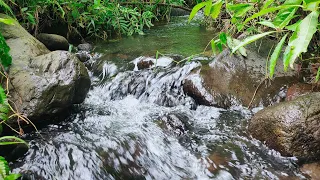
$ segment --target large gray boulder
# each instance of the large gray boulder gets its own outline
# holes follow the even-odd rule
[[[69,49],[69,45],[68,41],[65,37],[55,34],[54,34],[41,33],[37,35],[37,39],[45,45],[48,49],[52,51],[59,50],[67,50]]]
[[[286,87],[297,81],[297,79],[292,72],[284,73],[280,61],[277,65],[275,75],[277,76],[271,81],[264,81],[266,74],[265,67],[269,49],[272,45],[272,41],[270,42],[264,42],[263,47],[258,52],[258,48],[253,44],[247,48],[247,57],[235,54],[231,55],[229,50],[227,49],[214,58],[212,62],[207,65],[202,66],[201,70],[194,71],[190,76],[185,79],[184,84],[185,93],[192,97],[200,104],[217,106],[227,108],[233,105],[238,104],[254,107],[261,105],[267,106],[284,100]],[[251,104],[250,103],[257,89],[257,92]]]
[[[266,143],[269,147],[278,151],[285,156],[294,156],[306,160],[320,159],[320,93],[317,92],[299,97],[291,101],[283,102],[273,106],[268,107],[256,113],[249,124],[248,128],[251,135],[255,138]]]
[[[14,26],[3,25],[0,31],[4,36],[10,48],[11,48],[10,53],[12,57],[12,64],[9,70],[10,83],[9,84],[9,98],[14,104],[17,109],[17,111],[25,115],[35,123],[40,120],[45,120],[62,112],[74,104],[79,104],[83,101],[90,87],[90,79],[87,70],[82,62],[80,62],[76,56],[66,51],[57,51],[51,52],[40,42],[32,36],[16,22]],[[0,14],[0,17],[8,17],[6,16]],[[13,125],[16,121],[9,122]]]

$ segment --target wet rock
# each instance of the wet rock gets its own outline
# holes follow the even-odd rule
[[[185,16],[190,14],[190,11],[188,11],[178,8],[172,8],[170,14],[170,16]]]
[[[14,144],[10,145],[2,146],[0,150],[0,156],[6,157],[5,158],[6,160],[10,162],[10,161],[14,161],[23,156],[28,150],[28,146],[25,144]]]
[[[173,58],[164,56],[157,59],[149,57],[142,56],[137,58],[132,62],[136,65],[135,66],[134,70],[136,71],[140,70],[145,69],[156,67],[169,67],[172,63],[174,60]]]
[[[69,48],[69,44],[67,40],[67,39],[62,36],[54,34],[39,33],[41,34],[37,35],[37,39],[45,45],[48,49],[52,51],[59,50],[68,50]]]
[[[85,62],[89,60],[90,60],[91,56],[87,51],[80,51],[75,54],[77,57],[81,62]]]
[[[10,81],[9,86],[10,98],[17,108],[17,111],[28,117],[33,123],[36,123],[54,116],[64,111],[74,104],[82,103],[90,87],[90,81],[87,70],[84,65],[84,64],[79,61],[76,56],[66,51],[55,51],[51,52],[40,42],[32,36],[16,22],[14,26],[4,25],[2,26],[1,31],[5,36],[7,43],[11,49],[10,53],[13,60],[9,70]],[[16,123],[16,120],[10,120],[8,123],[14,127]]]
[[[133,95],[137,98],[145,102],[151,102],[160,105],[164,106],[171,107],[179,105],[185,105],[191,108],[195,108],[194,100],[183,93],[182,82],[189,73],[194,69],[200,66],[200,63],[191,63],[181,67],[176,67],[171,69],[167,71],[161,71],[161,68],[157,69],[160,71],[143,70],[145,71],[129,71],[117,74],[117,76],[105,87],[108,92],[108,97],[112,100],[125,98],[128,95]]]
[[[153,61],[149,59],[144,59],[146,60],[142,60],[137,63],[137,66],[139,70],[143,69],[147,69],[153,66],[154,64],[154,62]]]
[[[89,52],[93,50],[93,46],[92,45],[88,43],[83,43],[85,44],[79,44],[77,47],[78,51],[85,51]]]
[[[319,159],[320,155],[320,125],[319,121],[320,117],[320,93],[313,93],[296,98],[291,101],[282,102],[276,105],[268,107],[256,113],[249,124],[248,129],[252,136],[257,139],[266,143],[269,147],[278,151],[285,156],[295,156],[301,159],[306,160]]]
[[[35,57],[31,59],[30,63],[26,62],[14,62],[9,71],[12,85],[11,89],[12,93],[12,99],[15,102],[23,101],[19,105],[19,112],[22,112],[32,119],[36,119],[61,112],[73,104],[82,103],[90,87],[90,80],[85,66],[73,55],[65,51],[55,51],[50,53]]]
[[[238,104],[254,107],[261,105],[267,106],[284,100],[285,96],[286,87],[297,81],[293,72],[285,74],[282,69],[280,62],[277,67],[274,80],[270,81],[263,81],[265,78],[265,64],[267,57],[267,53],[263,49],[258,52],[254,47],[248,47],[247,50],[248,57],[245,58],[239,55],[230,55],[230,50],[225,50],[220,54],[208,65],[202,66],[201,71],[193,72],[196,75],[191,75],[191,79],[196,76],[198,80],[193,82],[187,79],[185,86],[186,93],[198,100],[200,104],[207,105],[212,105],[227,108],[233,105]],[[250,103],[258,87],[258,90],[252,103]],[[264,48],[268,49],[267,44]]]
[[[183,90],[186,94],[187,95],[191,97],[195,100],[197,104],[202,105],[210,106],[214,104],[213,96],[203,87],[203,80],[199,74],[197,73],[187,76],[183,83]]]
[[[310,164],[305,164],[300,168],[301,172],[307,175],[311,179],[316,180],[320,179],[320,163],[312,163]]]
[[[298,83],[294,84],[288,88],[286,95],[286,101],[289,101],[295,99],[300,96],[306,94],[311,93],[309,92],[317,91],[317,88],[314,88],[311,84],[301,83]]]

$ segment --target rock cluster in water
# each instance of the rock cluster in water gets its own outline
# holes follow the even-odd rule
[[[8,86],[9,97],[17,111],[28,118],[34,123],[50,119],[55,116],[66,111],[70,106],[83,102],[91,83],[87,70],[83,63],[74,55],[66,51],[49,51],[45,45],[32,36],[16,22],[14,25],[3,25],[0,30],[10,48],[10,53],[12,57],[12,64],[8,72],[10,80]],[[10,125],[15,126],[17,121],[13,119],[9,121]],[[46,40],[49,40],[48,35],[44,35]],[[0,16],[5,18],[5,15]],[[67,47],[61,47],[64,49]]]

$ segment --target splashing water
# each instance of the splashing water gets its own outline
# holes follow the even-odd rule
[[[26,156],[13,164],[14,172],[24,173],[24,178],[33,179],[85,180],[98,179],[152,179],[163,180],[198,179],[202,180],[209,179],[303,179],[295,164],[297,159],[282,157],[279,153],[269,149],[260,142],[251,138],[246,134],[246,125],[251,113],[240,106],[235,110],[228,110],[212,107],[198,106],[192,98],[184,94],[182,86],[183,79],[202,64],[194,62],[179,67],[165,68],[138,71],[128,70],[119,73],[104,84],[93,87],[85,101],[67,121],[49,126],[40,131],[41,137],[35,134],[27,134],[30,140],[30,148]]]

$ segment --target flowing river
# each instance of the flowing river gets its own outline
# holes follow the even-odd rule
[[[134,71],[133,60],[142,56],[154,56],[157,50],[162,53],[169,54],[178,54],[184,57],[201,52],[215,33],[201,29],[197,23],[187,24],[187,17],[178,17],[168,24],[160,24],[146,32],[146,36],[135,36],[122,39],[118,41],[96,44],[96,51],[102,56],[94,60],[103,67],[102,73],[91,73],[94,84],[89,93],[84,103],[74,108],[74,112],[69,118],[62,122],[50,125],[40,130],[40,135],[36,133],[27,134],[26,138],[29,142],[30,148],[26,155],[15,162],[11,164],[15,172],[20,172],[24,174],[24,179],[80,180],[111,179],[152,179],[163,180],[198,179],[202,180],[209,179],[304,179],[297,166],[295,158],[282,157],[278,152],[269,149],[260,142],[251,138],[246,132],[247,121],[252,116],[252,112],[240,106],[227,109],[203,106],[198,106],[192,98],[184,94],[181,81],[193,70],[202,65],[199,61],[194,61],[164,68],[157,68]]]

